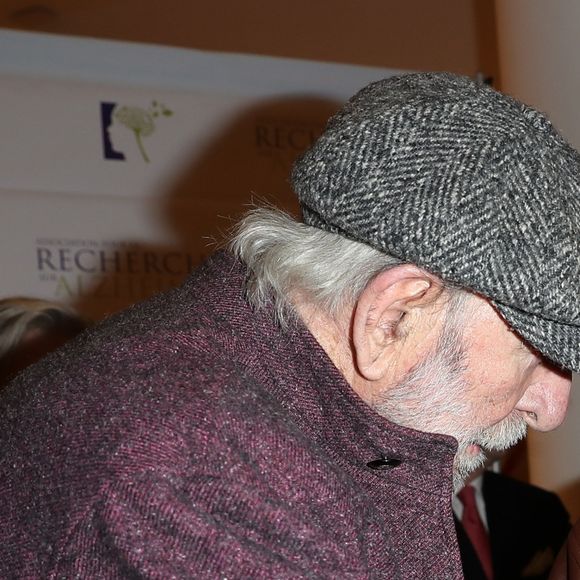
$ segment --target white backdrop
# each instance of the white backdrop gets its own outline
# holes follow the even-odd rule
[[[36,296],[68,302],[95,319],[178,283],[199,260],[213,248],[211,244],[252,199],[266,199],[295,212],[297,208],[287,180],[292,162],[321,132],[328,117],[347,98],[366,83],[394,73],[388,70],[256,56],[211,53],[170,48],[5,31],[0,31],[0,116],[3,135],[0,158],[0,248],[0,296],[21,295]]]

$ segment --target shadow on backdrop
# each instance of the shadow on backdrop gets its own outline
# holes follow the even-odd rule
[[[244,110],[222,131],[212,138],[201,152],[192,156],[190,167],[176,178],[172,186],[155,198],[151,209],[167,226],[177,242],[170,245],[151,244],[143,240],[121,240],[101,257],[104,271],[86,280],[82,288],[71,289],[70,296],[79,296],[73,306],[85,315],[96,320],[179,284],[200,261],[213,251],[239,216],[246,211],[251,203],[259,201],[275,205],[295,214],[300,211],[290,185],[290,172],[294,160],[313,143],[323,130],[329,117],[339,108],[340,103],[329,100],[304,96],[264,100]]]

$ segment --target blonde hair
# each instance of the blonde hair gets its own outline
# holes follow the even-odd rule
[[[65,336],[73,337],[86,328],[87,324],[72,308],[64,305],[40,299],[24,297],[11,297],[0,300],[0,360],[12,351],[19,345],[26,333],[32,330],[38,330],[48,333],[58,333]]]

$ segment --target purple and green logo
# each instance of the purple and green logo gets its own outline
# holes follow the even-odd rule
[[[153,100],[151,104],[147,109],[135,106],[120,105],[114,102],[101,102],[100,106],[103,153],[105,159],[110,160],[125,161],[126,157],[128,144],[115,136],[119,130],[133,135],[133,141],[143,160],[149,164],[150,159],[145,146],[145,140],[155,132],[157,123],[160,118],[173,116],[173,112],[163,104]]]

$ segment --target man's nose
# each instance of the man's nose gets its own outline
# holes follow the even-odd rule
[[[549,431],[555,429],[564,421],[569,401],[572,380],[571,373],[545,366],[530,385],[517,405],[518,410],[522,412],[529,426],[534,429],[541,431]]]

